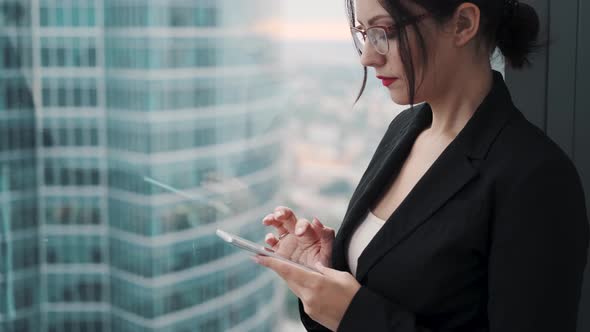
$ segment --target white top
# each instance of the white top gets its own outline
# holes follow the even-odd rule
[[[365,219],[355,230],[350,241],[347,258],[349,266],[353,275],[356,275],[357,266],[359,257],[368,244],[385,223],[385,221],[377,217],[369,210],[369,211]]]

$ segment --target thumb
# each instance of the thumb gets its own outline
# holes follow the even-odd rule
[[[335,237],[335,230],[329,227],[326,227],[316,218],[315,217],[312,223],[316,224],[319,229],[319,233],[321,242],[323,247],[327,248],[326,249],[330,248],[333,241]]]
[[[335,231],[333,228],[327,227],[323,227],[321,231],[321,239],[328,243],[331,242],[332,242],[335,237]]]

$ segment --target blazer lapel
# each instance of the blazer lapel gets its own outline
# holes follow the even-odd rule
[[[493,141],[511,116],[516,113],[503,79],[499,73],[494,72],[494,81],[492,89],[464,128],[443,152],[419,181],[368,245],[359,258],[356,276],[358,280],[362,280],[371,267],[385,254],[406,238],[468,183],[478,176],[477,159],[484,159]],[[363,187],[359,184],[360,190],[346,216],[334,245],[333,267],[343,270],[347,267],[345,249],[356,227],[363,219],[369,208],[376,201],[398,173],[406,158],[418,134],[430,124],[432,114],[429,105],[424,105],[405,135],[400,139],[399,143],[363,182]]]
[[[371,266],[377,262],[384,254],[409,235],[422,224],[437,210],[467,183],[477,175],[477,171],[456,144],[451,143],[419,181],[396,210],[388,219],[386,223],[367,246],[359,258],[357,270],[357,279],[361,280]]]
[[[347,245],[349,239],[356,227],[366,214],[368,206],[385,190],[392,179],[393,175],[398,173],[411,149],[416,138],[431,121],[431,112],[426,110],[427,106],[423,105],[415,109],[416,114],[410,120],[411,122],[396,133],[386,133],[383,146],[378,147],[372,160],[352,196],[348,210],[344,218],[334,243],[332,262],[334,269],[347,270],[346,253],[344,249]]]

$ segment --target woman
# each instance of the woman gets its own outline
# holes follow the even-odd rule
[[[425,103],[403,112],[392,121],[352,197],[338,235],[315,218],[312,222],[298,218],[289,208],[279,207],[263,219],[263,224],[276,227],[279,236],[268,234],[265,241],[283,256],[317,268],[322,273],[310,272],[272,258],[257,256],[256,262],[274,270],[299,298],[302,322],[309,331],[434,331],[555,332],[574,331],[588,244],[588,224],[583,191],[575,168],[566,155],[516,109],[500,74],[491,70],[489,57],[497,45],[511,66],[520,67],[526,63],[539,31],[538,17],[530,6],[515,1],[495,0],[356,0],[356,7],[348,3],[353,35],[363,66],[373,68],[397,104]]]

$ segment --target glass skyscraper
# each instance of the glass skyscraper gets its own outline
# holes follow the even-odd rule
[[[0,0],[0,323],[1,331],[272,331],[283,302],[283,293],[272,273],[252,263],[247,256],[222,243],[213,233],[218,227],[259,241],[265,232],[259,220],[276,206],[279,193],[281,140],[277,123],[281,99],[279,86],[278,51],[274,41],[258,28],[277,12],[274,0]]]
[[[36,146],[38,145],[35,133],[39,124],[30,87],[33,74],[33,62],[32,41],[30,31],[30,2],[3,3],[0,7],[0,242],[0,331],[34,331],[39,329],[41,265],[39,234],[40,230],[39,189],[38,185],[39,181]]]

